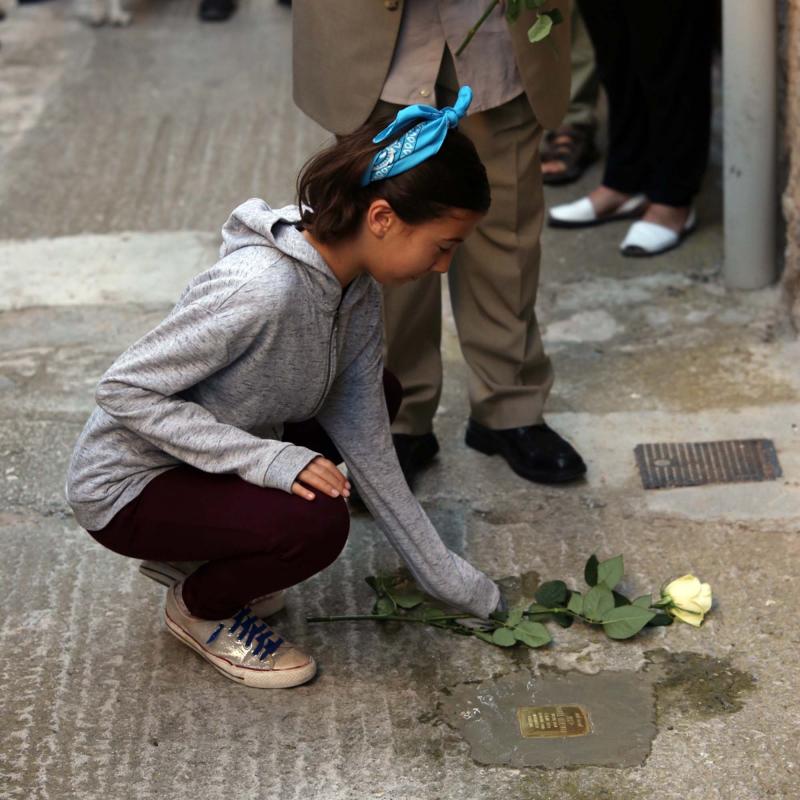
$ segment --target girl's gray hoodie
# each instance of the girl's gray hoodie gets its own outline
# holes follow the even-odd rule
[[[156,476],[182,463],[213,473],[233,473],[256,485],[289,491],[298,474],[318,453],[282,440],[283,424],[316,417],[343,457],[371,513],[424,590],[455,606],[485,618],[499,605],[499,589],[487,576],[447,549],[407,485],[393,449],[382,381],[382,333],[380,288],[369,275],[360,275],[345,292],[325,262],[294,225],[300,219],[296,206],[273,210],[262,200],[251,199],[237,208],[224,225],[220,262],[191,281],[166,320],[124,352],[103,376],[96,390],[96,406],[74,449],[67,480],[67,498],[80,524],[89,530],[100,530]]]

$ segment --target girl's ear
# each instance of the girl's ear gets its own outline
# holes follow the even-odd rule
[[[378,238],[384,238],[389,231],[397,222],[397,216],[387,201],[383,199],[376,199],[370,205],[367,211],[366,220],[368,229]]]

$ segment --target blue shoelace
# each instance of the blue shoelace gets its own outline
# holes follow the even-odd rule
[[[228,634],[237,636],[238,641],[245,641],[245,645],[249,648],[255,643],[256,645],[252,652],[253,656],[260,656],[259,660],[263,661],[278,649],[284,640],[280,638],[272,641],[269,637],[274,634],[268,627],[267,623],[253,614],[250,608],[243,608],[234,616],[232,625],[228,628]],[[206,644],[213,642],[225,628],[225,623],[219,623],[208,639]]]

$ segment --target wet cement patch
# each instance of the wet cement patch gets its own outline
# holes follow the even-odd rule
[[[440,717],[469,743],[472,759],[481,764],[554,769],[593,766],[624,768],[643,764],[650,754],[652,743],[660,728],[685,717],[703,719],[742,710],[746,695],[756,687],[754,676],[734,668],[730,660],[688,652],[671,653],[664,649],[645,652],[647,666],[641,671],[605,671],[590,675],[547,668],[535,672],[525,670],[443,689],[439,707]],[[586,714],[587,723],[584,727],[574,707]],[[554,735],[559,726],[562,735]]]
[[[528,571],[519,575],[503,577],[497,581],[502,590],[509,607],[514,607],[522,604],[526,602],[529,604],[534,601],[536,592],[541,582],[541,576],[535,571]]]
[[[734,713],[744,708],[744,698],[757,687],[755,678],[748,673],[735,669],[729,659],[721,659],[690,652],[672,653],[662,649],[645,652],[649,664],[645,671],[654,675],[657,701],[658,721],[662,723],[686,716],[705,719],[723,714]]]

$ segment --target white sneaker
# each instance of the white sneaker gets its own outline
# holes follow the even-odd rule
[[[145,560],[140,563],[139,570],[141,574],[165,586],[169,587],[186,578],[207,562],[203,561],[177,562],[162,562]],[[282,610],[285,605],[285,594],[283,589],[249,601],[249,606],[257,617],[266,618]]]
[[[651,256],[663,253],[675,248],[696,228],[696,215],[694,209],[691,209],[688,217],[681,231],[677,232],[665,226],[647,221],[637,221],[630,228],[620,247],[622,254],[626,256],[641,257]]]
[[[647,197],[641,193],[630,198],[610,213],[598,215],[591,201],[588,196],[570,203],[555,206],[548,211],[548,223],[551,227],[572,228],[588,227],[614,221],[637,217],[644,211],[648,203]]]
[[[225,676],[247,686],[258,688],[287,688],[305,683],[316,674],[316,662],[312,657],[271,630],[269,624],[254,614],[251,608],[243,608],[231,618],[222,620],[204,620],[191,615],[183,602],[181,595],[182,581],[168,588],[165,609],[165,622],[169,631],[185,644],[194,650]]]

